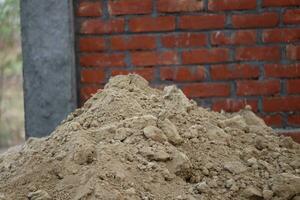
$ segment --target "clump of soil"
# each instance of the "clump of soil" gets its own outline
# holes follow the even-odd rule
[[[213,112],[197,106],[195,102],[186,98],[182,91],[173,86],[167,87],[162,91],[149,87],[147,81],[136,75],[118,76],[111,79],[103,91],[96,94],[80,109],[69,115],[67,119],[47,138],[39,139],[29,139],[25,145],[11,150],[0,156],[0,199],[11,200],[19,199],[44,200],[52,199],[59,200],[91,200],[95,199],[112,200],[175,200],[241,200],[245,199],[256,200],[300,200],[300,146],[288,138],[276,136],[273,130],[265,125],[263,121],[254,115],[249,108],[233,114],[219,113]]]

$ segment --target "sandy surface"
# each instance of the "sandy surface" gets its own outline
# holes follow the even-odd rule
[[[182,91],[173,86],[166,87],[163,91],[151,88],[146,80],[136,75],[118,76],[109,81],[104,90],[93,96],[84,106],[68,116],[49,137],[40,139],[29,139],[24,145],[11,149],[0,156],[0,199],[37,200],[92,200],[96,199],[111,200],[243,200],[298,200],[300,192],[300,145],[294,142],[289,138],[277,136],[273,129],[266,126],[264,122],[252,112],[250,107],[233,114],[212,112],[208,110],[197,106],[195,102],[186,98]]]

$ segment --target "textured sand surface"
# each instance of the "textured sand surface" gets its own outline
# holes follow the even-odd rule
[[[298,200],[300,195],[300,145],[293,142],[290,138],[278,137],[271,128],[267,127],[262,120],[255,116],[249,108],[233,114],[219,113],[213,112],[197,106],[195,102],[186,98],[180,90],[173,86],[166,87],[163,91],[149,87],[147,81],[136,75],[113,77],[102,91],[96,94],[80,109],[69,115],[67,119],[47,138],[39,139],[29,139],[26,144],[0,155],[0,199],[11,200],[19,199],[44,200],[50,199],[73,200],[91,200],[95,199],[112,200],[140,200],[174,200],[242,200],[246,199],[255,200]]]

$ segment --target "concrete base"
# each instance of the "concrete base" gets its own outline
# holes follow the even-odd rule
[[[42,137],[50,134],[61,121],[72,111],[77,107],[76,80],[75,55],[74,50],[73,13],[73,0],[21,0],[21,7],[22,44],[23,53],[25,109],[25,115],[26,137]]]

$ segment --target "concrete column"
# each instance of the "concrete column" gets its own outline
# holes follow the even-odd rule
[[[75,64],[73,12],[73,0],[21,0],[21,17],[22,39],[24,84],[25,108],[25,121],[26,137],[41,137],[49,135],[62,120],[72,111],[77,107],[76,70]]]

